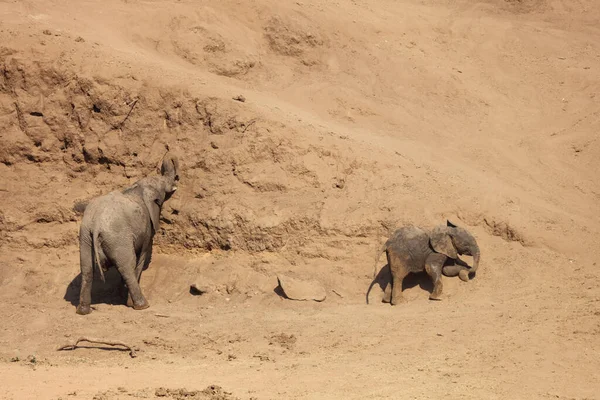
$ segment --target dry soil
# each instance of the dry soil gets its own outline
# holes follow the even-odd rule
[[[399,399],[600,399],[600,301],[598,247],[600,232],[600,11],[595,0],[338,0],[334,1],[138,0],[1,0],[0,5],[0,398],[5,399]],[[142,287],[152,307],[140,312],[127,308],[117,294],[118,273],[109,270],[106,283],[94,282],[94,311],[88,316],[75,315],[79,283],[77,203],[127,185],[155,170],[167,146],[182,159],[180,190],[165,205],[150,267],[142,276]],[[365,305],[376,250],[394,229],[406,223],[430,228],[449,219],[473,232],[483,252],[479,274],[469,282],[444,277],[444,300],[428,301],[431,285],[426,275],[411,276],[405,283],[406,302],[395,307],[381,303],[382,288],[377,284]],[[326,301],[292,301],[278,296],[277,274],[319,282],[326,289]],[[84,336],[125,342],[137,349],[136,359],[123,350],[94,345],[60,353],[57,348]]]

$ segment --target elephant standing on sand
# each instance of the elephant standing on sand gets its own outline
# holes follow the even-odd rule
[[[377,264],[381,254],[385,249],[392,280],[385,290],[383,301],[396,305],[402,301],[402,281],[408,274],[425,270],[432,280],[434,285],[433,290],[429,298],[433,300],[440,300],[443,288],[441,279],[442,273],[447,276],[459,276],[462,281],[469,281],[469,275],[476,272],[480,259],[480,250],[474,237],[464,228],[458,227],[447,221],[447,225],[436,226],[429,234],[420,228],[412,226],[403,227],[395,231],[378,252],[376,257],[373,281],[367,293],[367,304],[370,290],[375,282],[377,271]],[[473,264],[472,268],[457,264],[444,266],[445,262],[449,258],[459,261],[458,254],[473,256]]]
[[[149,305],[141,291],[139,283],[142,270],[149,265],[151,258],[153,238],[159,227],[160,214],[163,203],[170,198],[177,188],[176,183],[179,179],[177,157],[167,154],[162,160],[161,175],[142,178],[129,187],[121,191],[115,191],[91,200],[85,208],[79,234],[81,275],[82,279],[79,303],[76,310],[78,314],[85,315],[90,313],[92,281],[94,267],[98,267],[101,278],[104,282],[104,271],[111,266],[116,266],[126,284],[129,292],[127,304],[137,310],[147,309]]]

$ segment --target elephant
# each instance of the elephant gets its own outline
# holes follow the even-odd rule
[[[177,189],[179,178],[179,163],[177,157],[168,153],[163,158],[159,176],[146,176],[123,190],[117,190],[92,199],[87,204],[82,206],[83,215],[79,233],[81,283],[79,303],[76,310],[77,314],[86,315],[91,312],[91,293],[94,270],[96,266],[104,283],[104,272],[110,267],[116,267],[127,286],[128,292],[127,306],[132,307],[136,310],[147,309],[149,305],[139,286],[142,271],[147,268],[151,260],[153,238],[159,227],[160,214],[163,203],[169,199]]]
[[[378,251],[376,257],[372,282],[367,293],[367,305],[369,293],[376,280],[377,272],[377,266],[381,253],[385,251],[391,275],[391,281],[385,290],[383,302],[393,305],[399,304],[402,300],[402,281],[408,274],[425,270],[432,280],[434,285],[433,290],[429,298],[433,300],[441,300],[442,289],[442,274],[446,276],[459,276],[461,280],[466,281],[477,271],[480,260],[480,249],[474,237],[465,229],[457,226],[448,221],[445,225],[435,226],[430,232],[415,226],[410,225],[397,229]],[[458,257],[459,254],[473,256],[473,264],[471,268]],[[444,265],[448,258],[455,260],[455,265]]]

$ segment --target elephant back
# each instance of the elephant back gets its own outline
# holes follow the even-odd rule
[[[417,227],[409,226],[398,229],[386,243],[386,248],[388,252],[393,252],[397,256],[404,260],[405,264],[411,272],[418,272],[424,270],[424,264],[426,259],[432,251],[429,246],[429,235],[423,230]]]

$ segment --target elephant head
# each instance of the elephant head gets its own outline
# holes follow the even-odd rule
[[[473,266],[468,270],[461,271],[461,279],[468,280],[469,273],[475,273],[479,265],[480,257],[480,249],[474,237],[465,229],[457,226],[448,221],[446,226],[442,225],[435,227],[430,234],[430,244],[434,251],[445,255],[455,260],[458,259],[458,254],[473,256]]]
[[[148,210],[154,232],[158,231],[160,214],[163,203],[169,199],[177,189],[177,183],[179,180],[179,163],[177,157],[168,153],[163,159],[160,171],[160,176],[152,176],[141,179],[131,186],[123,191],[123,194],[128,195],[140,196]]]
[[[148,186],[155,186],[158,191],[164,191],[165,195],[160,204],[169,199],[177,189],[176,182],[179,182],[179,163],[177,157],[168,153],[163,158],[160,170],[160,174],[162,175],[162,180]],[[74,203],[73,210],[78,214],[82,216],[90,200],[79,200]],[[142,185],[144,181],[148,181],[150,178],[144,178],[133,185],[123,190],[123,194],[128,193],[133,189]],[[159,198],[156,194],[152,195],[150,189],[147,196],[150,201],[145,203],[147,207],[152,204],[152,196]],[[155,207],[149,207],[148,210]],[[153,226],[155,222],[153,219]]]

